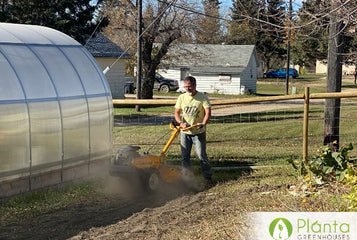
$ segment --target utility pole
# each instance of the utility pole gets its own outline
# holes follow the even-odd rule
[[[142,0],[138,0],[138,13],[137,32],[137,82],[136,86],[137,85],[136,89],[137,89],[136,97],[137,99],[141,99],[141,90],[142,70]],[[136,105],[135,108],[138,113],[140,110],[140,105]]]
[[[288,21],[288,29],[287,46],[287,59],[286,76],[286,85],[285,94],[288,95],[289,93],[289,80],[290,74],[289,76],[290,60],[290,51],[291,35],[291,31],[292,13],[292,0],[289,0],[289,4]]]

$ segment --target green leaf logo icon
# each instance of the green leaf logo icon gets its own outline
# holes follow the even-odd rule
[[[269,232],[271,237],[275,240],[287,240],[291,236],[293,229],[292,224],[287,219],[283,218],[276,218],[270,223],[269,228]]]

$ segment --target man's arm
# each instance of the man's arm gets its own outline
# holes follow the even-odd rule
[[[182,110],[177,108],[175,108],[175,118],[176,122],[178,122],[179,123],[181,128],[185,128],[187,127],[187,123],[186,123],[182,121],[181,120],[181,116]]]
[[[211,116],[211,108],[209,107],[204,109],[205,113],[204,120],[203,118],[202,124],[205,125],[207,124]]]
[[[175,108],[175,112],[174,113],[176,122],[180,123],[181,121],[181,114],[182,110],[177,108]]]

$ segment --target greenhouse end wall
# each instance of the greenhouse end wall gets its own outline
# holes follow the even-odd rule
[[[85,177],[94,175],[96,171],[106,171],[105,165],[111,159],[113,115],[112,100],[107,81],[98,64],[87,50],[80,44],[68,36],[56,30],[40,26],[0,23],[0,148],[0,198]]]

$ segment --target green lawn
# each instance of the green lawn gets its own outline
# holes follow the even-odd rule
[[[264,164],[268,161],[298,159],[302,157],[302,139],[303,107],[254,113],[241,114],[212,118],[208,130],[208,153],[213,162],[220,165],[228,161]],[[168,124],[167,125],[118,127],[114,129],[114,150],[120,145],[140,145],[145,152],[151,147],[153,153],[159,154],[169,136],[163,136],[170,132]],[[323,119],[324,109],[323,105],[316,106],[312,104],[310,108],[309,145],[309,152],[311,156],[323,143]],[[342,106],[341,115],[340,131],[342,144],[355,143],[354,137],[357,133],[357,128],[354,123],[354,118],[357,114],[356,106]],[[309,86],[311,92],[324,92],[326,81],[326,75],[307,74],[291,80],[290,85],[296,87],[298,92]],[[115,108],[115,114],[130,118],[130,114],[135,118],[136,114],[149,115],[157,115],[162,113],[173,114],[173,106],[163,107],[143,107],[138,114],[133,107]],[[259,79],[258,84],[258,95],[275,95],[282,94],[285,90],[285,79]],[[169,159],[179,161],[179,153],[178,140],[176,140],[168,153]],[[343,78],[343,89],[351,89],[355,87],[352,81],[352,77]],[[209,97],[232,97],[232,96],[213,94]],[[355,101],[352,99],[343,99],[343,102]],[[246,95],[233,97],[247,97]],[[248,95],[252,98],[256,95]]]
[[[207,150],[211,160],[215,164],[222,165],[223,162],[232,161],[239,163],[246,163],[264,165],[267,161],[270,162],[292,159],[300,159],[302,156],[302,142],[303,108],[295,108],[288,111],[284,110],[264,112],[265,116],[260,116],[261,120],[257,121],[253,114],[248,119],[248,114],[244,114],[240,116],[230,117],[231,122],[220,118],[213,119],[208,126],[207,141]],[[114,149],[121,145],[140,145],[144,152],[151,148],[152,153],[159,154],[169,137],[170,130],[168,125],[162,125],[136,126],[116,127],[114,130]],[[310,110],[309,135],[309,146],[310,154],[314,154],[318,148],[322,146],[323,138],[323,106],[312,106]],[[344,106],[341,111],[340,131],[342,144],[355,143],[356,141],[354,137],[357,135],[357,127],[352,116],[357,116],[357,110],[355,106]],[[175,160],[179,160],[179,143],[177,138],[168,152],[169,159]]]
[[[305,74],[299,76],[299,78],[292,79],[294,78],[289,79],[289,93],[292,94],[292,87],[296,88],[296,93],[304,93],[304,87],[310,87],[310,92],[313,93],[321,92],[325,92],[326,86],[326,75],[320,74]],[[280,95],[285,94],[286,84],[286,79],[268,78],[269,79],[264,78],[258,80],[257,89],[257,94],[270,95]]]

